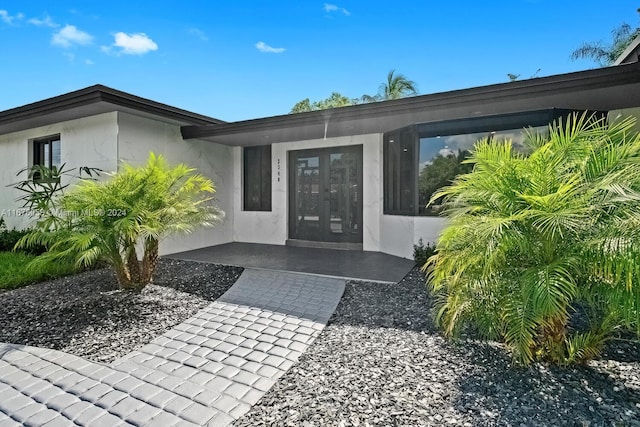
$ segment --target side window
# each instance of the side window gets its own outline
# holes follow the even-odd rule
[[[272,175],[271,166],[271,145],[263,146],[244,147],[243,154],[243,210],[248,211],[272,211],[271,190]]]
[[[48,169],[56,168],[58,171],[62,164],[61,157],[61,142],[60,135],[51,136],[42,138],[38,138],[31,141],[33,157],[32,158],[32,165]],[[38,171],[33,171],[33,180],[43,181],[47,176],[42,176],[43,174]],[[58,182],[58,177],[54,181]]]
[[[410,127],[385,134],[383,146],[384,192],[384,214],[415,215],[417,211],[417,195],[416,191],[417,177],[417,136],[414,128]]]
[[[33,147],[33,165],[39,165],[43,167],[50,168],[55,167],[59,168],[61,165],[61,144],[60,135],[56,135],[48,137],[36,139],[32,141]]]

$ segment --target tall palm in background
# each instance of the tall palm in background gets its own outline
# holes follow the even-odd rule
[[[417,94],[417,87],[415,82],[410,80],[402,74],[395,74],[395,70],[391,70],[387,76],[387,81],[381,85],[379,91],[382,96],[382,100],[391,100],[398,99]]]
[[[601,66],[605,66],[612,65],[616,60],[636,37],[640,36],[640,28],[633,28],[628,24],[624,23],[612,31],[612,42],[605,46],[601,41],[595,42],[587,42],[583,44],[571,54],[571,60],[582,59],[592,59]],[[640,13],[640,8],[637,12]]]
[[[409,96],[416,95],[418,92],[416,83],[402,74],[396,74],[395,70],[391,70],[388,74],[385,82],[381,84],[377,94],[373,96],[364,94],[361,98],[364,103],[371,102],[391,100],[400,99]]]

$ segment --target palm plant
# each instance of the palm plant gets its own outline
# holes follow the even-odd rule
[[[515,152],[510,142],[479,141],[467,162],[473,165],[473,172],[458,176],[452,185],[435,194],[431,200],[443,199],[449,224],[442,233],[437,245],[437,254],[430,258],[425,267],[429,273],[429,283],[438,299],[437,320],[447,334],[455,335],[468,326],[489,339],[502,339],[512,348],[515,359],[525,365],[539,358],[559,363],[580,362],[595,357],[613,329],[618,326],[633,328],[640,332],[640,238],[640,136],[632,131],[636,120],[627,119],[608,125],[603,120],[585,114],[551,125],[548,138],[532,134],[529,139],[530,155]],[[589,319],[589,329],[579,330],[571,323],[578,310]]]
[[[106,181],[83,180],[59,199],[60,210],[65,213],[66,226],[54,230],[40,227],[20,240],[18,247],[44,243],[50,250],[37,259],[35,263],[46,263],[61,259],[73,259],[78,266],[88,266],[102,260],[114,268],[120,288],[139,288],[151,282],[157,261],[159,242],[168,235],[176,233],[189,233],[201,226],[211,226],[223,217],[223,213],[209,203],[215,191],[214,182],[203,176],[195,173],[194,169],[182,164],[170,168],[164,158],[151,153],[147,163],[144,167],[123,166],[120,172],[114,174]],[[142,263],[140,263],[136,247],[142,247]]]
[[[638,36],[640,36],[640,28],[633,29],[630,25],[625,23],[612,31],[612,42],[606,46],[601,42],[595,42],[583,43],[579,48],[572,52],[571,57],[572,60],[581,59],[592,59],[601,66],[612,65],[616,60],[624,51],[631,42]],[[640,14],[640,9],[637,10]]]
[[[417,86],[415,82],[410,80],[402,74],[395,74],[395,70],[391,70],[388,74],[385,82],[381,84],[377,94],[372,96],[366,94],[361,97],[361,101],[365,103],[374,102],[384,100],[390,100],[399,99],[417,94]]]
[[[387,76],[387,81],[380,86],[379,92],[383,100],[391,100],[398,99],[417,94],[416,83],[408,79],[402,74],[394,75],[395,70],[391,70]]]

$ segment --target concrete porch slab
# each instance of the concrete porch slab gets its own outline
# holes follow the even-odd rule
[[[401,280],[415,265],[415,261],[377,252],[340,250],[233,242],[164,256],[168,258],[195,261],[251,268],[255,268],[323,275],[351,279],[395,283]]]

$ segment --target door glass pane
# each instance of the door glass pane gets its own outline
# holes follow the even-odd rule
[[[359,233],[359,214],[358,161],[356,153],[332,153],[330,156],[330,164],[329,168],[330,178],[329,232],[335,237],[342,236],[341,240],[349,240],[350,235]]]
[[[295,199],[295,226],[296,234],[300,239],[315,240],[319,240],[321,235],[320,222],[320,158],[316,156],[300,157],[296,158],[295,167],[294,189]]]

